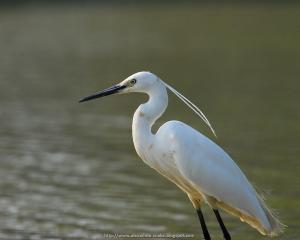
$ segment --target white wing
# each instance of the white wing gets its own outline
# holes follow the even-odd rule
[[[163,145],[168,147],[169,152],[172,153],[175,163],[179,171],[185,179],[189,181],[198,188],[199,192],[207,196],[212,197],[221,202],[231,207],[241,213],[240,218],[256,228],[263,234],[275,235],[280,231],[282,227],[279,222],[258,196],[256,192],[243,173],[240,169],[225,151],[209,139],[197,131],[182,122],[176,121],[170,121],[161,126],[156,135]],[[242,214],[258,220],[262,226],[256,226],[252,221],[248,221],[246,217],[243,219]]]

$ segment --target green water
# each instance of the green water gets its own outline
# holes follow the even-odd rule
[[[267,193],[268,204],[279,212],[281,219],[288,227],[285,233],[277,239],[300,239],[300,205],[299,128],[300,24],[300,5],[282,6],[166,6],[129,7],[96,5],[87,7],[49,7],[8,9],[0,9],[0,202],[0,239],[105,239],[103,234],[110,233],[130,234],[135,233],[157,234],[162,233],[183,233],[194,234],[194,239],[201,239],[201,230],[195,213],[187,197],[177,188],[144,164],[137,156],[133,147],[131,135],[131,118],[136,107],[147,98],[139,95],[115,96],[84,104],[76,103],[80,97],[109,86],[140,70],[150,70],[188,96],[203,109],[213,124],[218,134],[217,142],[233,157],[249,178],[260,190]],[[176,119],[186,122],[212,138],[208,130],[194,114],[172,96],[169,108],[156,127],[165,120]],[[234,239],[246,240],[265,239],[247,225],[222,212],[226,224]],[[221,239],[221,233],[211,210],[205,207],[204,212],[213,239]]]

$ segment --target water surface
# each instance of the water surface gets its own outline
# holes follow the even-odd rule
[[[255,185],[268,195],[268,204],[279,211],[282,221],[290,227],[279,239],[297,239],[300,234],[299,176],[299,75],[300,37],[299,26],[300,6],[249,6],[245,7],[183,6],[112,7],[98,5],[87,7],[50,7],[7,9],[0,9],[0,120],[0,239],[104,239],[103,234],[108,233],[130,234],[135,233],[185,233],[194,234],[194,239],[200,239],[201,231],[196,215],[187,197],[176,187],[144,164],[137,156],[134,150],[131,137],[131,120],[134,110],[146,97],[138,95],[108,97],[104,99],[84,104],[76,103],[80,97],[109,86],[139,70],[150,70],[188,96],[204,110],[216,129],[218,137],[215,141],[228,151]],[[156,127],[167,120],[176,119],[186,122],[212,138],[207,128],[175,98],[171,96],[169,108]],[[264,239],[254,230],[229,215],[221,213],[234,239]],[[203,208],[213,239],[221,239],[221,232],[210,209]]]

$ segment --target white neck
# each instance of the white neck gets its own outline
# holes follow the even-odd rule
[[[151,129],[156,120],[162,115],[166,108],[168,104],[168,96],[166,88],[162,82],[158,82],[160,83],[155,85],[145,93],[149,95],[149,100],[145,103],[140,105],[135,112],[133,117],[132,130],[134,145],[137,152],[140,157],[144,160],[146,152],[145,154],[144,150],[149,148],[153,142],[154,136]]]

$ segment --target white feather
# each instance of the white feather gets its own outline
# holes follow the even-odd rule
[[[172,92],[181,100],[191,109],[203,120],[210,129],[216,138],[217,136],[214,129],[209,121],[206,117],[204,113],[192,102],[190,100],[180,93],[175,89],[169,85],[167,83],[163,82],[166,87]]]

